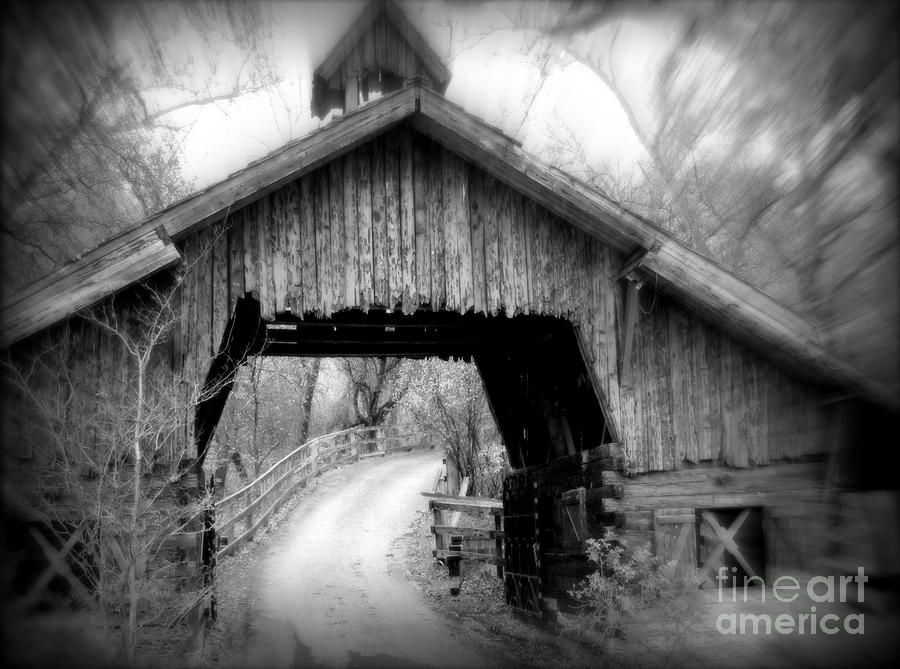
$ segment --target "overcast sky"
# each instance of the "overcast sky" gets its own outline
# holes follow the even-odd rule
[[[450,3],[419,0],[398,3],[453,72],[446,96],[479,117],[524,141],[526,149],[540,154],[547,144],[547,125],[564,123],[580,140],[591,163],[603,160],[630,171],[640,150],[622,110],[611,93],[595,76],[577,63],[553,69],[540,88],[541,74],[538,66],[523,53],[522,44],[529,34],[509,28],[509,12],[518,5],[487,3]],[[184,145],[184,174],[200,188],[225,178],[230,173],[316,128],[317,120],[309,116],[312,72],[364,9],[365,2],[358,0],[338,2],[269,3],[265,6],[270,15],[264,45],[283,79],[275,90],[242,97],[234,103],[187,110],[176,117],[178,122],[193,124]],[[200,41],[190,25],[179,26],[161,48],[188,61],[200,62],[201,58],[193,52]],[[240,58],[234,47],[222,42],[221,63],[239,67]],[[160,106],[172,99],[165,90],[156,93]],[[526,103],[540,90],[525,119]],[[639,57],[633,67],[641,67]]]

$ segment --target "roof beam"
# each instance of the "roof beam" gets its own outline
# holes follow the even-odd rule
[[[83,261],[65,266],[46,281],[41,282],[14,303],[3,308],[3,327],[0,336],[0,349],[4,349],[13,343],[38,332],[117,291],[181,260],[181,256],[168,238],[155,229],[149,229],[140,234],[128,236],[124,242],[118,239],[101,246],[96,253],[89,254]]]
[[[251,164],[220,182],[162,211],[148,221],[155,226],[161,225],[174,240],[188,230],[194,231],[225,216],[228,212],[242,207],[331,161],[397,124],[416,111],[416,88],[410,87],[393,92],[374,103],[367,105],[316,131]]]

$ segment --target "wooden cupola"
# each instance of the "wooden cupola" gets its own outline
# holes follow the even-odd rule
[[[350,112],[362,105],[387,93],[400,89],[413,77],[441,94],[445,91],[451,76],[449,71],[440,58],[392,0],[373,0],[349,30],[315,70],[312,103],[312,114],[323,119],[331,111]]]

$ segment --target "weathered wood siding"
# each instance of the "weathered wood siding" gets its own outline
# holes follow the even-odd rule
[[[102,320],[124,335],[138,331],[145,323],[140,305],[148,296],[138,287],[126,290],[98,311],[98,321],[75,316],[16,345],[10,352],[2,379],[4,457],[7,471],[17,482],[16,488],[36,509],[47,503],[64,506],[69,501],[65,493],[63,470],[94,480],[112,461],[125,462],[130,456],[132,422],[137,404],[137,360],[121,338],[99,324]],[[145,466],[168,471],[191,456],[193,413],[185,401],[194,394],[189,382],[183,381],[175,364],[181,362],[182,352],[177,345],[184,339],[185,327],[176,328],[153,349],[144,381],[145,430],[152,445]]]
[[[370,73],[377,74],[381,68],[391,72],[403,73],[407,76],[420,75],[427,76],[431,74],[431,69],[422,60],[385,14],[381,14],[364,34],[360,40],[347,54],[328,81],[329,87],[339,89],[348,78],[363,77]]]
[[[602,485],[620,487],[621,496],[602,499],[600,507],[603,513],[616,517],[620,532],[633,547],[654,543],[654,512],[659,509],[704,509],[764,507],[765,558],[766,576],[768,580],[801,568],[825,567],[823,561],[827,560],[829,540],[835,540],[834,511],[831,498],[824,493],[828,485],[826,464],[820,463],[787,463],[781,462],[764,468],[730,469],[714,466],[693,467],[671,472],[644,475],[630,478],[609,470],[602,473]]]
[[[259,298],[265,319],[280,313],[328,315],[345,308],[387,307],[411,313],[420,307],[507,316],[536,313],[570,319],[579,329],[620,440],[625,444],[627,467],[636,472],[675,470],[684,463],[713,462],[742,468],[827,451],[831,417],[815,388],[792,376],[650,288],[644,290],[627,385],[619,384],[617,362],[623,315],[621,288],[616,278],[624,258],[447,149],[403,126],[387,133],[228,216],[224,224],[208,227],[178,242],[189,268],[182,292],[180,347],[186,378],[201,378],[220,342],[228,314],[245,290]]]

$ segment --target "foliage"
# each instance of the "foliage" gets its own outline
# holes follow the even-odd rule
[[[647,544],[632,551],[627,551],[625,541],[609,529],[601,539],[589,538],[586,542],[586,553],[590,562],[597,565],[597,570],[590,574],[568,594],[581,605],[582,613],[579,620],[586,630],[601,641],[625,634],[641,612],[652,608],[662,620],[687,621],[696,605],[690,594],[697,592],[702,579],[698,570],[679,571],[675,561],[668,561],[652,554]]]
[[[409,366],[405,370],[409,389],[404,398],[403,405],[423,429],[434,435],[445,450],[450,461],[455,464],[461,477],[470,476],[470,490],[473,495],[498,496],[502,488],[503,473],[509,464],[485,394],[478,369],[474,364],[457,361],[447,361],[431,358]]]

